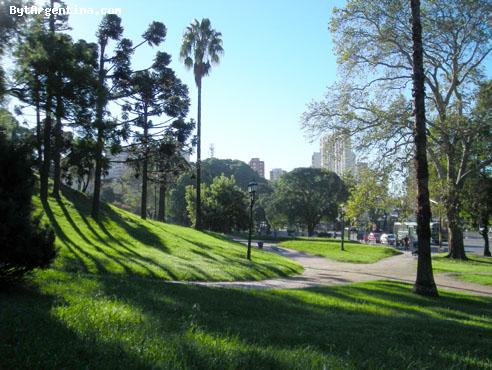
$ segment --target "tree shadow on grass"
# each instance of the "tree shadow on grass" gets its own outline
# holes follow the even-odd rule
[[[159,280],[143,278],[89,275],[85,276],[66,274],[59,282],[57,276],[43,283],[52,294],[41,293],[32,287],[19,289],[8,295],[0,293],[0,336],[2,340],[0,355],[7,368],[182,368],[190,369],[245,368],[269,369],[376,368],[486,368],[490,366],[489,349],[492,344],[492,329],[450,319],[438,311],[443,309],[454,315],[466,314],[491,324],[492,297],[479,298],[444,292],[439,299],[423,298],[410,293],[411,285],[392,282],[383,282],[299,290],[268,290],[222,289],[183,285],[164,284]],[[108,311],[118,319],[118,307],[130,309],[146,319],[146,330],[136,332],[139,328],[114,325],[114,329],[108,332]],[[410,316],[407,312],[379,313],[377,307],[389,306],[391,302],[400,302],[415,309]],[[83,304],[92,305],[90,298],[95,296],[108,310],[96,310],[85,316]],[[77,290],[68,289],[72,284]],[[375,295],[374,302],[368,300]]]
[[[132,221],[130,222],[122,217],[110,206],[103,203],[101,206],[101,219],[106,217],[110,220],[114,222],[133,238],[145,245],[149,246],[153,246],[165,251],[166,247],[163,243],[160,237],[142,225]],[[88,198],[84,194],[65,187],[63,193],[68,200],[72,202],[75,208],[79,213],[82,218],[87,225],[96,236],[100,240],[104,242],[104,238],[98,233],[94,229],[90,224],[87,219],[90,215],[90,203]],[[102,231],[112,240],[121,244],[121,241],[106,229]],[[100,226],[105,224],[99,220],[98,225]],[[136,224],[136,226],[130,225],[132,224]]]
[[[239,265],[247,269],[251,269],[262,275],[263,278],[271,278],[272,275],[280,277],[287,277],[298,272],[294,267],[284,266],[283,270],[271,264],[267,265],[260,265],[248,260],[245,258],[246,248],[244,245],[240,244],[241,247],[244,247],[244,254],[240,255],[238,250],[236,256],[231,256],[231,251],[227,252],[209,245],[205,243],[183,237],[176,234],[172,234],[199,248],[198,250],[194,250],[191,252],[201,255],[208,255],[210,259],[212,256],[204,251],[208,250],[213,251],[214,254],[221,257],[225,263]],[[245,271],[237,281],[246,280],[261,280],[256,276]]]
[[[82,271],[87,272],[88,268],[77,254],[79,253],[90,259],[96,266],[98,273],[111,273],[102,265],[98,259],[88,252],[91,248],[118,265],[128,274],[136,274],[128,265],[128,261],[139,266],[148,276],[157,277],[156,273],[149,268],[149,264],[161,270],[172,279],[178,279],[174,272],[164,265],[157,263],[154,259],[144,256],[136,251],[136,247],[130,246],[114,236],[101,221],[97,222],[97,227],[105,236],[101,235],[88,220],[90,205],[85,195],[65,187],[63,191],[66,198],[70,201],[87,228],[94,237],[98,239],[100,243],[95,243],[88,238],[72,218],[62,200],[57,201],[67,221],[77,234],[90,248],[79,247],[70,239],[60,226],[53,214],[48,203],[44,205],[48,217],[56,232],[72,254],[77,257]],[[136,227],[131,226],[109,206],[104,205],[101,213],[102,217],[108,216],[113,220],[126,232],[147,246],[157,248],[165,253],[169,250],[159,237],[140,224]],[[76,272],[75,261],[71,260],[69,269]],[[146,244],[148,242],[153,243],[153,245]]]
[[[63,258],[61,269],[66,271],[73,272],[82,271],[80,272],[89,273],[89,267],[81,256],[87,258],[96,267],[97,273],[104,274],[112,273],[101,263],[101,259],[90,253],[91,249],[99,253],[108,260],[113,262],[121,267],[125,273],[131,275],[136,273],[125,262],[130,261],[135,264],[146,270],[148,275],[156,277],[156,274],[143,262],[138,259],[145,260],[145,262],[154,264],[160,268],[163,268],[152,260],[139,255],[134,251],[130,257],[130,253],[125,253],[113,247],[99,236],[101,242],[101,246],[94,243],[87,238],[73,220],[62,201],[56,201],[62,210],[64,217],[68,222],[72,228],[88,247],[80,246],[69,237],[61,227],[58,221],[51,210],[49,203],[44,203],[43,207],[46,214],[57,235],[70,253],[76,258]],[[109,253],[100,246],[111,249],[113,253]],[[98,235],[92,227],[91,229],[93,234]],[[86,225],[90,227],[86,219]],[[174,275],[169,271],[170,276]]]
[[[147,368],[151,365],[136,354],[129,353],[125,347],[123,341],[119,343],[100,339],[97,335],[97,327],[90,331],[76,332],[54,314],[55,308],[69,305],[63,297],[40,292],[35,286],[15,286],[15,291],[0,292],[0,315],[2,319],[0,323],[0,338],[2,338],[0,348],[0,369],[30,369],[34,368],[55,369],[67,368],[72,369],[102,368],[106,369],[127,368]]]
[[[492,298],[485,299],[445,293],[438,299],[423,298],[410,293],[411,285],[393,282],[363,284],[352,286],[317,288],[304,290],[312,300],[307,301],[305,294],[298,291],[224,289],[179,285],[162,284],[140,280],[135,280],[123,289],[117,281],[107,279],[104,283],[106,293],[138,307],[172,332],[179,333],[188,325],[192,325],[199,332],[208,335],[227,346],[228,359],[236,353],[253,356],[253,348],[265,349],[265,359],[258,361],[271,361],[272,368],[290,368],[282,360],[282,355],[300,348],[309,349],[304,355],[310,357],[310,351],[321,356],[333,356],[357,367],[372,368],[382,367],[397,368],[411,364],[419,367],[448,368],[452,366],[462,368],[475,365],[489,363],[488,350],[492,344],[491,320],[483,320],[492,314]],[[215,368],[223,366],[213,362],[212,357],[203,356],[203,368]],[[467,323],[464,314],[483,319],[473,323]],[[401,302],[411,308],[399,310],[391,302]],[[378,306],[382,310],[389,309],[392,313],[378,313]],[[200,346],[200,337],[190,339]],[[266,364],[258,363],[256,368],[261,368]],[[480,327],[479,321],[490,326]],[[193,352],[185,356],[195,356]],[[422,305],[426,310],[419,310]],[[302,356],[295,360],[302,361]],[[326,304],[325,299],[332,300]]]

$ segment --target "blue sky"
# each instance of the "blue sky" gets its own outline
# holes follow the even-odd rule
[[[288,170],[298,167],[310,165],[312,152],[318,149],[318,143],[309,143],[300,129],[300,117],[309,101],[322,97],[326,89],[336,78],[336,63],[332,51],[331,35],[328,30],[328,22],[334,5],[342,6],[342,1],[311,0],[307,1],[285,0],[258,0],[242,1],[208,0],[115,1],[68,0],[66,5],[81,7],[121,7],[125,36],[137,42],[149,23],[154,20],[163,22],[168,30],[166,41],[157,48],[173,56],[172,67],[180,78],[189,86],[192,103],[189,117],[196,118],[196,90],[192,72],[185,69],[179,59],[179,49],[184,29],[195,18],[209,17],[214,28],[222,33],[225,53],[221,62],[203,82],[202,158],[209,157],[209,144],[214,143],[216,157],[239,159],[247,162],[252,157],[259,157],[266,162],[267,178],[270,169],[279,167]],[[95,32],[101,17],[94,15],[77,15],[70,18],[73,37],[95,40]],[[157,49],[145,48],[137,52],[134,59],[134,67],[144,67],[150,63]]]

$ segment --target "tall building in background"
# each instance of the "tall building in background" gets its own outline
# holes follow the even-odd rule
[[[314,152],[312,156],[312,160],[311,167],[314,168],[321,168],[321,153],[319,152]]]
[[[270,171],[270,181],[278,181],[282,175],[283,175],[287,172],[279,168],[275,168]]]
[[[254,171],[258,173],[260,177],[265,178],[265,166],[264,161],[262,161],[258,158],[252,158],[249,163],[249,165]]]
[[[321,167],[337,173],[340,177],[345,171],[355,171],[355,155],[352,150],[350,136],[341,132],[337,132],[325,136],[320,140]]]

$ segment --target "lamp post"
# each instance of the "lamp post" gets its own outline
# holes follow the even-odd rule
[[[256,199],[257,188],[257,184],[255,181],[251,181],[248,185],[248,192],[250,195],[250,210],[249,231],[248,240],[247,259],[251,261],[251,239],[252,235],[253,219],[253,209],[254,203]]]
[[[442,220],[441,207],[440,203],[432,199],[429,199],[431,203],[435,204],[437,206],[438,210],[439,217],[438,232],[438,237],[439,249],[439,253],[442,249]]]
[[[339,215],[340,213],[341,227],[341,250],[344,251],[344,228],[345,230],[344,223],[345,209],[345,205],[342,203],[340,206]]]

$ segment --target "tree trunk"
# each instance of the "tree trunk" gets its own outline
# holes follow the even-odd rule
[[[40,86],[36,85],[35,94],[35,100],[36,122],[36,143],[38,155],[37,162],[38,170],[41,170],[43,161],[43,147],[42,149],[43,144],[42,131],[40,113],[41,110],[40,105],[40,100],[39,87]],[[36,75],[36,81],[38,81],[38,77]]]
[[[146,220],[147,216],[147,208],[148,186],[148,124],[147,107],[145,104],[144,108],[143,125],[144,132],[143,130],[143,141],[144,153],[142,171],[142,183],[141,204],[141,218]]]
[[[457,190],[453,188],[448,190],[446,202],[446,213],[448,221],[448,258],[458,259],[463,260],[467,259],[465,252],[463,240],[463,235],[462,226],[460,221],[459,214],[460,205],[457,194]]]
[[[488,219],[486,218],[485,217],[482,221],[483,227],[482,231],[480,233],[482,236],[484,240],[484,256],[486,256],[490,257],[491,255],[489,244],[489,238],[488,234],[489,230],[488,225]]]
[[[90,183],[90,175],[89,175],[86,182],[84,181],[82,184],[82,192],[85,193],[86,193],[88,187]]]
[[[54,130],[55,135],[54,156],[54,172],[53,195],[54,197],[59,198],[60,196],[61,169],[61,150],[63,145],[62,130],[62,101],[61,96],[57,96],[56,103],[56,122]]]
[[[40,197],[42,201],[46,201],[48,197],[48,185],[49,175],[51,164],[51,142],[52,120],[52,96],[48,95],[46,103],[46,115],[44,127],[43,142],[44,146],[43,155],[43,162],[41,170],[40,179]]]
[[[104,82],[105,78],[105,71],[104,67],[105,61],[104,56],[105,52],[106,42],[102,41],[100,45],[98,75],[98,80],[96,104],[96,111],[95,124],[97,128],[97,138],[95,158],[94,188],[91,214],[94,219],[97,219],[99,215],[101,186],[102,166],[102,158],[104,147],[104,121],[103,123],[104,108],[106,104],[106,95]]]
[[[197,88],[198,86],[198,98],[197,121],[197,147],[196,178],[196,216],[195,227],[198,231],[202,229],[202,223],[201,200],[201,86],[201,79],[198,79]]]
[[[310,237],[314,235],[314,233],[315,225],[313,224],[309,224],[307,225],[308,229],[308,236],[310,236]]]
[[[98,219],[99,213],[100,203],[101,181],[102,171],[103,149],[104,147],[103,128],[99,126],[98,131],[96,147],[95,166],[94,185],[93,198],[92,209],[91,214],[94,219]]]
[[[165,217],[166,197],[166,187],[164,184],[160,184],[159,189],[159,198],[158,217],[158,221],[165,222]]]
[[[438,294],[433,276],[430,244],[431,232],[430,228],[431,214],[428,185],[428,166],[426,153],[427,145],[425,115],[425,100],[423,60],[422,35],[422,29],[420,19],[420,0],[410,0],[412,19],[413,61],[413,88],[415,115],[414,137],[415,145],[415,156],[414,160],[415,170],[417,177],[417,209],[416,216],[417,220],[418,250],[418,256],[417,275],[413,290],[417,294],[429,296],[437,296]]]

